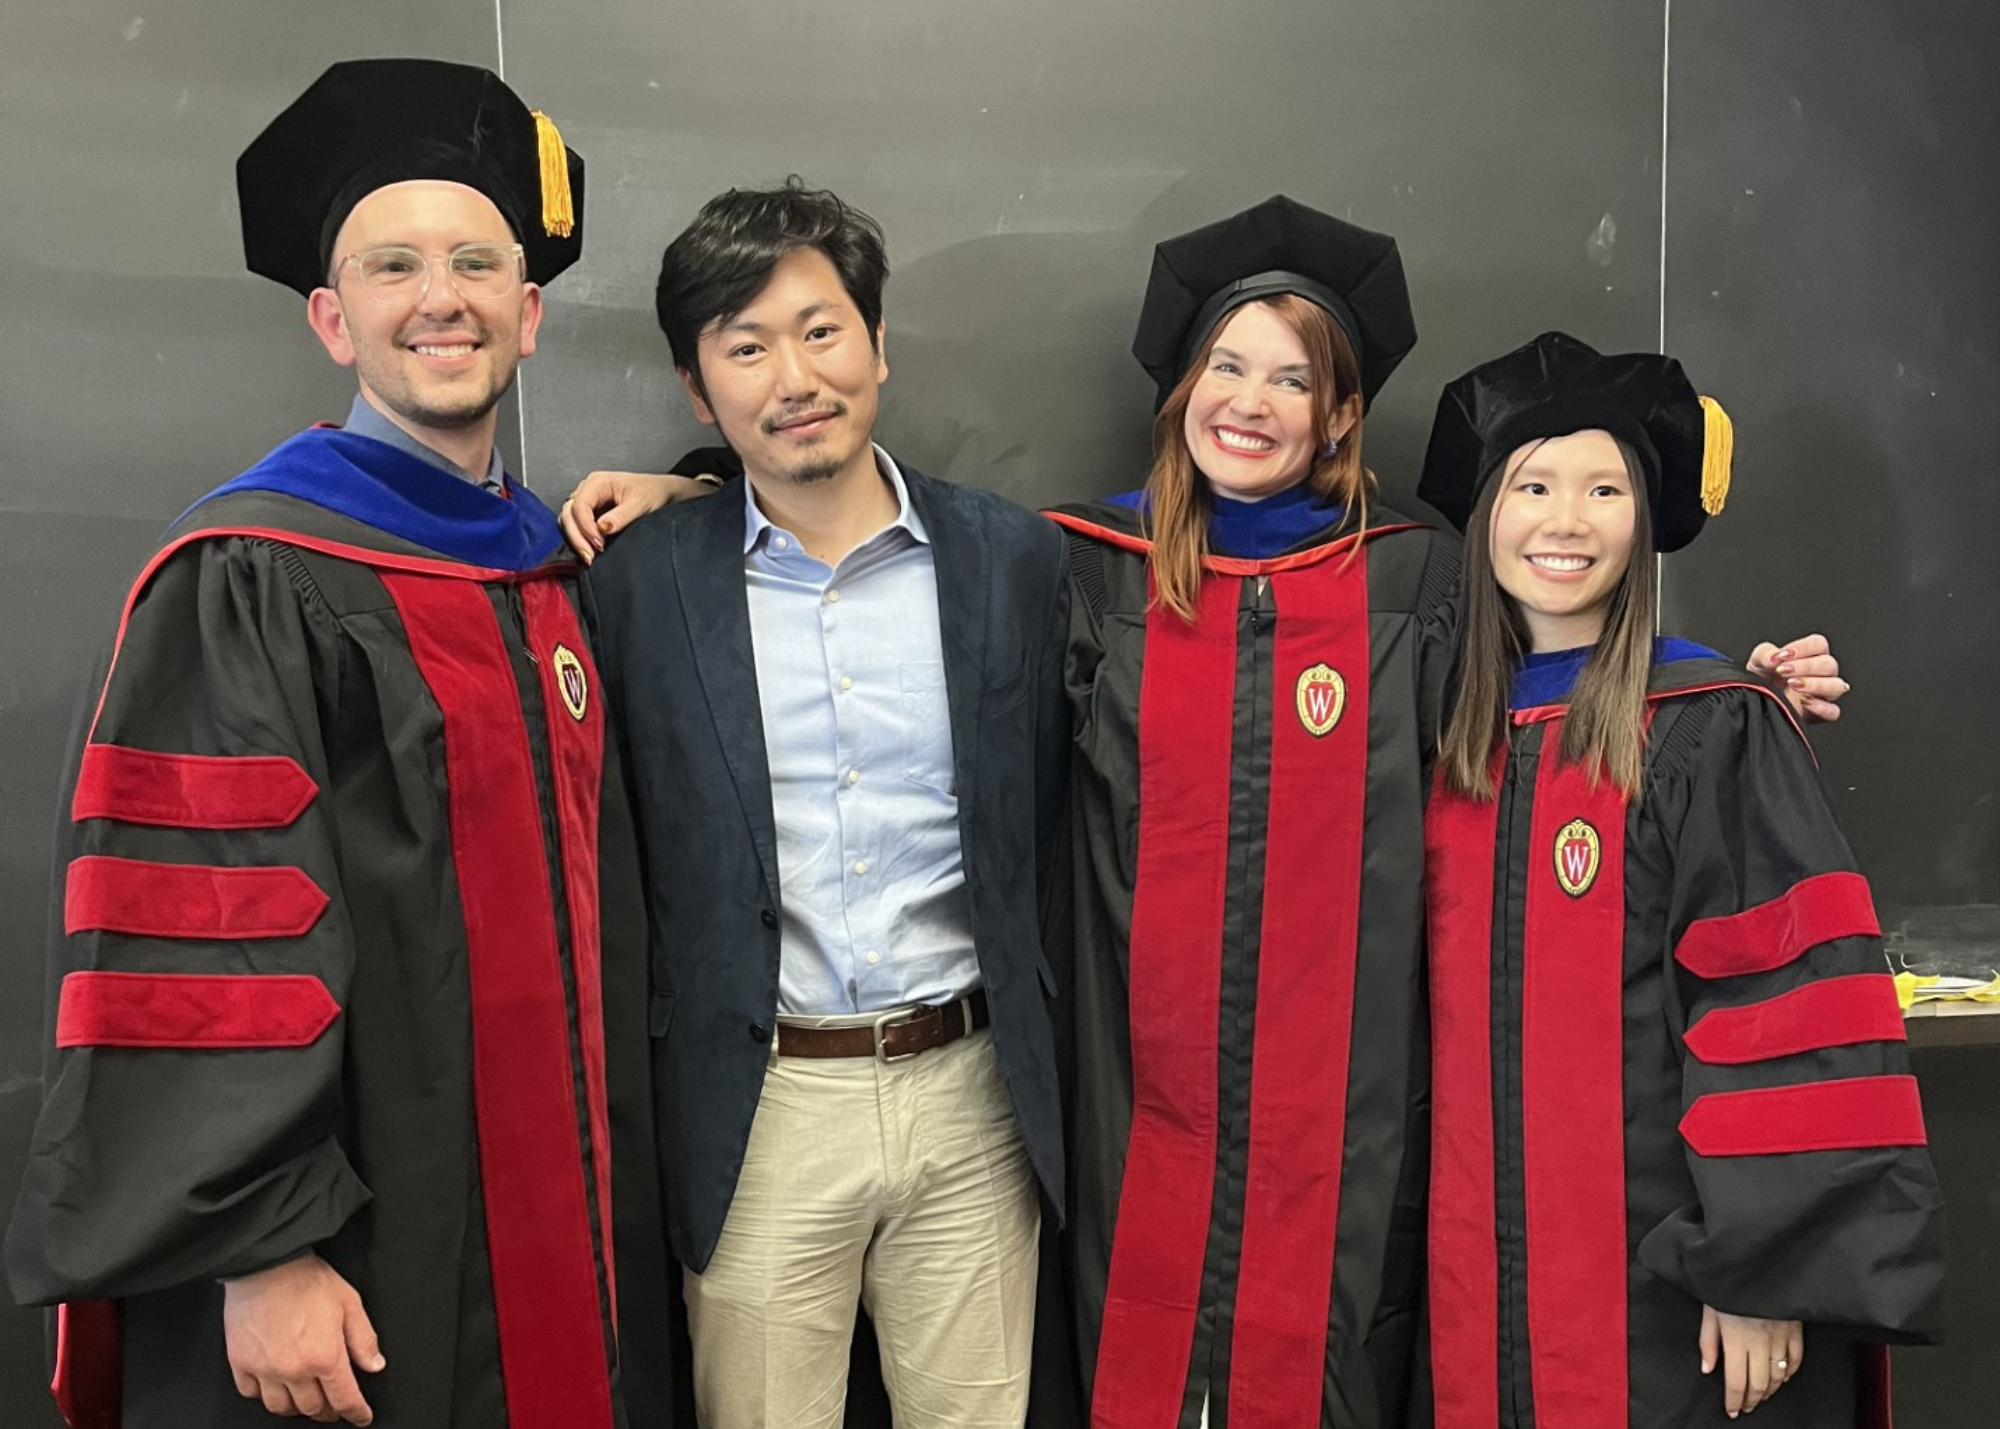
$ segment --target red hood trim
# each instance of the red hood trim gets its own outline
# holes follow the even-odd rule
[[[1254,559],[1209,555],[1203,558],[1203,569],[1216,574],[1238,576],[1267,576],[1310,567],[1379,537],[1403,531],[1434,529],[1425,523],[1412,522],[1372,528],[1309,550],[1266,559]],[[1154,544],[1144,537],[1114,529],[1063,511],[1044,511],[1043,516],[1059,525],[1105,543],[1140,554],[1150,554]]]

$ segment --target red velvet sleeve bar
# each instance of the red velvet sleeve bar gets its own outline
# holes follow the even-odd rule
[[[137,936],[214,941],[297,937],[309,931],[328,906],[328,896],[301,868],[284,866],[239,868],[162,863],[100,855],[84,855],[71,862],[65,888],[66,932],[104,931]]]
[[[1689,1053],[1708,1065],[1736,1065],[1871,1041],[1904,1041],[1906,1033],[1893,982],[1886,972],[1817,979],[1765,1001],[1711,1010],[1689,1029],[1684,1040]]]
[[[71,809],[72,820],[109,819],[138,824],[179,828],[229,830],[286,827],[296,820],[317,795],[318,786],[294,759],[280,755],[230,757],[164,753],[112,744],[92,744],[84,750]]]
[[[1916,1079],[1906,1075],[1885,1075],[1711,1094],[1698,1097],[1681,1120],[1680,1131],[1691,1149],[1703,1157],[1730,1157],[1903,1145],[1927,1145]]]
[[[58,1047],[197,1048],[285,1048],[311,1045],[333,1022],[341,1010],[321,979],[306,975],[205,975],[77,971],[64,978],[59,995],[56,1037]]]
[[[1816,945],[1846,937],[1881,935],[1866,879],[1855,872],[1831,872],[1805,878],[1778,897],[1731,915],[1702,919],[1690,924],[1675,948],[1675,958],[1693,974],[1710,979],[1769,971],[1791,962]]]

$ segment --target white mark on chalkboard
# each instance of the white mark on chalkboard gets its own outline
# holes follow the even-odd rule
[[[979,110],[981,114],[986,114],[990,112],[988,107],[983,107]]]
[[[1612,215],[1607,211],[1586,240],[1584,245],[1586,256],[1598,266],[1609,267],[1614,260],[1617,237],[1617,225]]]
[[[1744,193],[1747,196],[1754,196],[1756,191],[1752,188],[1745,188]]]
[[[143,17],[135,17],[122,29],[122,37],[128,42],[136,41],[143,30],[145,23]]]
[[[1802,114],[1803,110],[1803,104],[1801,99],[1795,94],[1788,94],[1788,101],[1792,111],[1796,114]]]
[[[1719,299],[1720,295],[1720,290],[1711,290],[1711,299]]]
[[[647,81],[649,90],[659,90],[661,86],[659,81],[655,79]]]
[[[166,356],[164,352],[156,351],[152,354],[157,364],[164,365],[166,361]]]
[[[184,87],[180,92],[174,107],[174,111],[177,116],[185,114],[191,106],[193,95],[192,87]]]

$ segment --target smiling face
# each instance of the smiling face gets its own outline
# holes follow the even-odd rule
[[[1183,437],[1198,468],[1216,494],[1252,502],[1282,492],[1306,478],[1329,434],[1315,427],[1313,392],[1315,378],[1304,341],[1268,304],[1252,301],[1231,314],[1213,340],[1205,365],[1190,394],[1183,423]]]
[[[1490,552],[1496,581],[1516,605],[1528,630],[1532,652],[1541,653],[1594,644],[1602,634],[1608,606],[1630,563],[1641,490],[1636,488],[1622,448],[1606,431],[1591,429],[1527,444],[1510,454],[1502,469],[1490,527]]]
[[[816,247],[799,247],[779,259],[763,289],[740,311],[719,319],[698,337],[699,383],[683,368],[681,378],[701,420],[718,426],[753,478],[803,483],[823,481],[851,468],[873,467],[872,431],[887,370],[880,327],[872,335],[831,260]]]
[[[474,301],[463,298],[446,274],[443,258],[464,244],[514,244],[516,236],[492,201],[471,187],[443,181],[419,180],[388,185],[363,197],[344,222],[334,242],[332,286],[314,291],[309,300],[309,320],[335,362],[356,368],[365,395],[406,426],[455,431],[486,421],[512,384],[521,358],[533,354],[541,312],[540,288],[524,282],[499,295]],[[378,290],[366,287],[349,255],[385,245],[404,245],[430,258],[433,264],[427,291],[378,302]]]

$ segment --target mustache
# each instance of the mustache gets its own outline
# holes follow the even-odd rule
[[[847,407],[843,402],[836,401],[822,406],[802,407],[783,411],[761,422],[762,431],[767,435],[774,434],[782,427],[822,417],[839,417],[847,415]]]

